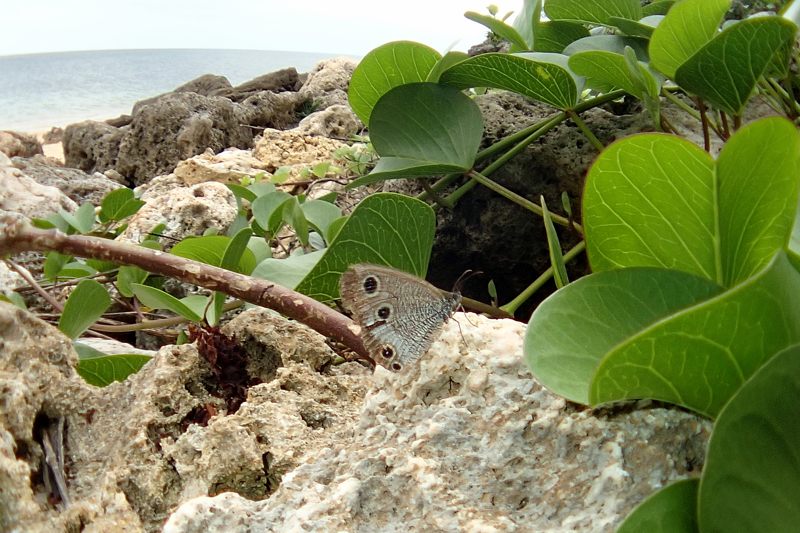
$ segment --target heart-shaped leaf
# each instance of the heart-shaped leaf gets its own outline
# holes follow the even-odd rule
[[[382,157],[371,173],[353,182],[350,186],[355,187],[389,178],[427,176],[455,172],[465,172],[472,168],[483,131],[483,121],[477,105],[460,91],[452,87],[431,83],[415,83],[398,87],[385,94],[375,107],[370,124],[371,140],[376,151]]]
[[[362,262],[390,266],[424,277],[430,256],[435,226],[435,216],[433,210],[423,202],[403,195],[391,193],[378,193],[365,198],[354,210],[334,241],[326,250],[324,255],[309,274],[297,285],[296,290],[322,301],[330,301],[339,296],[338,281],[341,274],[350,264]]]
[[[589,403],[589,384],[602,358],[617,345],[644,329],[673,314],[719,294],[722,288],[705,279],[678,271],[648,268],[630,268],[597,273],[579,279],[547,298],[533,313],[526,333],[524,349],[526,360],[532,371],[542,383],[555,393],[572,401],[585,404]]]
[[[800,308],[797,304],[797,296],[800,292],[800,273],[792,267],[784,252],[779,252],[767,268],[723,294],[660,321],[630,337],[607,354],[597,368],[592,381],[589,398],[592,405],[637,398],[651,398],[678,404],[713,418],[749,377],[774,354],[800,341]]]
[[[716,106],[732,115],[740,115],[759,78],[772,63],[776,50],[782,49],[792,38],[796,32],[796,25],[781,17],[773,16],[755,18],[742,21],[729,27],[715,37],[677,69],[675,79],[683,88],[707,100]]]
[[[672,7],[652,34],[649,49],[652,65],[659,70],[669,78],[675,79],[675,74],[678,68],[706,44],[716,33],[725,13],[730,6],[731,0],[683,0]]]
[[[641,4],[639,0],[546,0],[545,5],[545,12],[550,20],[571,20],[596,24],[611,25],[610,18],[616,17],[634,20],[639,20],[642,16]]]
[[[567,57],[557,54],[532,53],[518,54],[489,53],[476,56],[457,64],[444,72],[440,77],[440,82],[460,88],[491,87],[513,91],[538,101],[544,102],[560,109],[571,109],[577,102],[579,91],[579,80],[568,70]]]
[[[611,145],[598,157],[588,174],[584,196],[584,224],[589,258],[594,271],[635,266],[654,266],[682,270],[706,277],[725,287],[733,286],[764,267],[778,251],[786,246],[794,222],[800,175],[800,136],[792,123],[774,116],[754,122],[741,129],[728,142],[715,163],[709,155],[688,141],[672,136],[657,134],[634,135]]]
[[[423,44],[407,41],[389,42],[372,50],[362,59],[351,77],[348,90],[348,98],[352,109],[364,124],[370,124],[373,108],[381,97],[395,87],[409,83],[425,81],[433,67],[441,57],[437,51]]]
[[[71,339],[77,338],[97,320],[101,317],[111,304],[111,299],[105,288],[98,282],[94,280],[81,280],[66,301],[58,326],[61,331]]]
[[[800,456],[798,450],[800,439],[800,419],[797,415],[800,404],[800,347],[795,345],[777,354],[749,379],[724,408],[717,419],[709,446],[699,491],[698,520],[701,531],[796,531],[800,520],[800,510],[796,496],[800,491]]]
[[[693,533],[698,531],[697,518],[697,496],[699,483],[699,479],[686,479],[670,484],[649,497],[636,508],[625,520],[616,531],[616,533]]]

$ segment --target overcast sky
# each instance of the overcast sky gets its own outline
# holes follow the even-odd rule
[[[401,39],[423,42],[442,52],[450,48],[464,50],[482,41],[486,33],[485,27],[462,17],[467,10],[486,13],[486,6],[493,3],[501,7],[501,15],[511,9],[518,10],[523,1],[450,0],[174,0],[40,0],[4,2],[2,31],[0,35],[0,55],[80,50],[160,48],[211,48],[303,51],[361,56],[378,45]]]

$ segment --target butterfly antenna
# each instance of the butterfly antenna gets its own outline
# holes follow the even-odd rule
[[[466,281],[472,277],[484,274],[484,271],[468,269],[461,274],[454,284],[452,292],[456,292],[460,293]]]

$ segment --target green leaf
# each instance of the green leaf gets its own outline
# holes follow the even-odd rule
[[[64,265],[58,273],[57,277],[63,279],[68,279],[81,278],[91,276],[97,273],[95,269],[80,261],[74,261]]]
[[[796,496],[800,491],[800,460],[798,449],[800,441],[800,419],[797,415],[800,404],[800,348],[796,344],[777,354],[755,373],[724,408],[717,419],[709,445],[699,492],[699,523],[702,531],[751,531],[796,532],[800,521],[800,510]]]
[[[800,273],[791,266],[784,252],[779,252],[767,268],[723,294],[656,323],[613,348],[600,363],[592,381],[589,398],[592,405],[637,398],[651,398],[676,404],[713,418],[749,377],[775,353],[800,341],[800,308],[797,304],[797,296],[800,292]]]
[[[23,310],[27,310],[27,306],[25,303],[24,299],[20,294],[12,290],[8,290],[4,292],[0,292],[0,300],[11,304]]]
[[[647,48],[648,41],[637,37],[614,35],[594,35],[576,41],[569,45],[564,51],[565,55],[571,56],[579,52],[589,52],[600,51],[611,52],[622,55],[627,47],[632,48],[640,61],[647,63],[649,59]]]
[[[222,267],[224,255],[233,240],[229,237],[220,235],[207,235],[209,236],[187,238],[176,244],[171,250],[171,254],[214,266]],[[241,273],[248,274],[255,266],[255,258],[249,250],[245,249],[241,251],[241,256],[235,269],[229,269]],[[246,242],[242,236],[242,242],[235,246],[246,248]],[[246,229],[241,231],[250,231]]]
[[[225,185],[234,195],[238,199],[242,199],[246,200],[251,203],[257,198],[257,194],[249,188],[238,184],[229,183]]]
[[[490,31],[504,39],[520,50],[524,50],[528,49],[526,42],[516,29],[502,21],[491,16],[480,14],[472,11],[468,11],[463,15],[468,19],[486,26]]]
[[[87,202],[82,204],[75,213],[69,213],[63,210],[59,212],[60,216],[69,223],[69,225],[82,234],[90,233],[94,225],[95,217],[94,207],[91,203]]]
[[[332,222],[341,216],[341,209],[335,205],[331,203],[319,200],[309,200],[300,205],[309,224],[317,230],[321,235],[325,236],[327,241],[328,231]]]
[[[699,50],[715,35],[726,11],[730,6],[731,0],[683,0],[676,3],[668,12],[651,36],[649,51],[653,66],[671,79],[675,79],[677,69]]]
[[[733,115],[740,115],[758,80],[771,64],[775,55],[775,51],[784,47],[793,37],[797,28],[789,21],[777,16],[749,19],[730,26],[709,42],[677,69],[675,80],[680,86],[710,102],[717,107]]]
[[[524,352],[527,363],[538,380],[555,393],[572,401],[585,404],[589,403],[589,386],[598,365],[609,351],[635,334],[681,310],[719,294],[723,289],[708,280],[678,271],[649,268],[627,268],[597,273],[578,279],[552,295],[539,305],[531,317],[525,336]]]
[[[296,253],[284,259],[267,258],[258,265],[253,271],[252,276],[258,278],[268,280],[285,287],[294,289],[308,274],[324,255],[325,249],[307,253]]]
[[[548,104],[560,109],[569,109],[576,105],[579,91],[577,82],[566,66],[567,57],[558,54],[530,53],[515,55],[496,53],[489,53],[472,57],[453,66],[441,75],[440,82],[460,88],[483,87],[491,87],[509,90]],[[556,64],[557,58],[561,58],[562,65]]]
[[[629,36],[645,38],[650,38],[656,25],[651,25],[641,21],[637,21],[616,17],[611,17],[609,21],[612,25],[620,30],[625,34]]]
[[[220,291],[214,291],[212,295],[209,297],[212,301],[207,305],[205,314],[206,322],[211,326],[216,326],[219,322],[220,318],[223,313],[223,308],[227,295]]]
[[[296,290],[322,301],[331,301],[339,295],[338,281],[341,274],[350,264],[362,262],[390,266],[424,277],[430,256],[435,226],[435,216],[433,210],[423,202],[403,195],[391,193],[378,193],[367,197],[355,208],[335,239],[326,250],[322,258],[308,275],[297,285]]]
[[[248,186],[247,189],[256,195],[256,197],[260,197],[274,192],[278,189],[272,183],[266,182],[257,182]]]
[[[134,266],[125,265],[120,267],[117,275],[116,282],[117,289],[121,295],[127,298],[133,297],[134,295],[131,285],[132,283],[143,284],[149,275],[149,273],[138,267]]]
[[[292,226],[299,241],[306,248],[309,244],[309,226],[297,197],[292,197],[292,199],[285,202],[282,209],[283,220]]]
[[[256,265],[255,257],[248,248],[248,246],[252,232],[248,226],[237,232],[229,241],[224,251],[219,267],[244,274],[249,274]]]
[[[610,18],[617,17],[635,20],[642,18],[642,12],[639,0],[547,0],[544,6],[545,12],[550,20],[570,20],[595,24],[610,25]]]
[[[58,326],[61,331],[70,338],[74,339],[78,337],[101,317],[111,304],[111,299],[105,288],[95,280],[81,280],[66,301]]]
[[[658,15],[666,15],[669,10],[675,2],[675,0],[658,0],[642,7],[642,13],[643,17],[653,16]]]
[[[640,99],[644,99],[647,89],[635,72],[631,71],[624,55],[605,51],[591,51],[589,52],[579,52],[570,56],[569,65],[576,73],[586,77],[587,85],[594,88],[604,89],[610,87],[619,88]],[[643,76],[649,76],[648,84],[659,86],[652,74],[640,63],[642,70],[638,72]]]
[[[471,168],[482,137],[483,123],[480,111],[472,100],[455,88],[431,83],[414,83],[392,89],[375,106],[370,125],[371,140],[376,151],[382,157],[371,173],[352,182],[350,188],[390,178],[426,176],[454,172],[465,172]]]
[[[132,283],[130,286],[136,297],[145,305],[153,309],[167,309],[193,322],[200,322],[202,319],[202,312],[198,312],[183,302],[171,295],[158,289],[144,285]]]
[[[615,533],[689,533],[698,532],[697,515],[697,498],[699,479],[685,479],[670,484],[649,497],[636,508],[624,521]]]
[[[294,197],[284,191],[275,191],[258,197],[255,201],[252,202],[251,208],[253,213],[253,217],[259,226],[273,235],[279,229],[283,219],[282,214],[283,205]]]
[[[46,279],[53,282],[57,277],[59,273],[65,265],[72,261],[73,257],[59,253],[60,252],[51,251],[47,253],[43,268],[43,273]]]
[[[573,22],[558,20],[560,21],[549,21],[539,22],[534,25],[534,42],[533,51],[540,52],[563,53],[563,50],[569,45],[575,41],[590,36],[589,30],[581,24]],[[511,50],[515,52],[519,50]]]
[[[398,41],[385,44],[369,52],[361,61],[353,73],[349,84],[348,95],[350,106],[363,123],[370,125],[373,108],[382,96],[395,87],[406,84],[425,81],[441,56],[437,51],[423,44],[407,41]]]
[[[609,146],[597,159],[588,173],[584,195],[584,223],[588,255],[594,271],[633,266],[655,266],[682,270],[704,276],[726,287],[740,282],[765,266],[779,249],[786,247],[794,220],[797,203],[800,160],[800,136],[793,125],[784,119],[773,117],[753,122],[737,132],[723,149],[716,164],[707,153],[688,141],[663,134],[647,134],[631,136]]]
[[[544,196],[540,196],[540,201],[543,213],[542,214],[548,241],[548,247],[554,278],[557,288],[561,288],[567,285],[569,281],[558,235],[553,224],[551,216],[545,202]]]
[[[111,191],[103,198],[99,215],[100,221],[120,220],[120,218],[116,218],[116,215],[127,202],[134,199],[134,194],[132,190],[125,187]]]
[[[104,387],[116,381],[123,381],[130,375],[139,371],[152,357],[147,355],[139,354],[117,354],[109,355],[77,342],[72,344],[79,356],[79,361],[76,369],[79,375],[89,384],[100,387]]]

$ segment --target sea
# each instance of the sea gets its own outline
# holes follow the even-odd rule
[[[144,49],[64,52],[5,56],[0,56],[0,130],[36,132],[85,120],[102,120],[129,113],[134,103],[139,100],[167,92],[203,74],[225,75],[233,86],[281,68],[295,67],[298,72],[308,72],[321,60],[335,56],[333,54],[280,51],[201,49]]]

